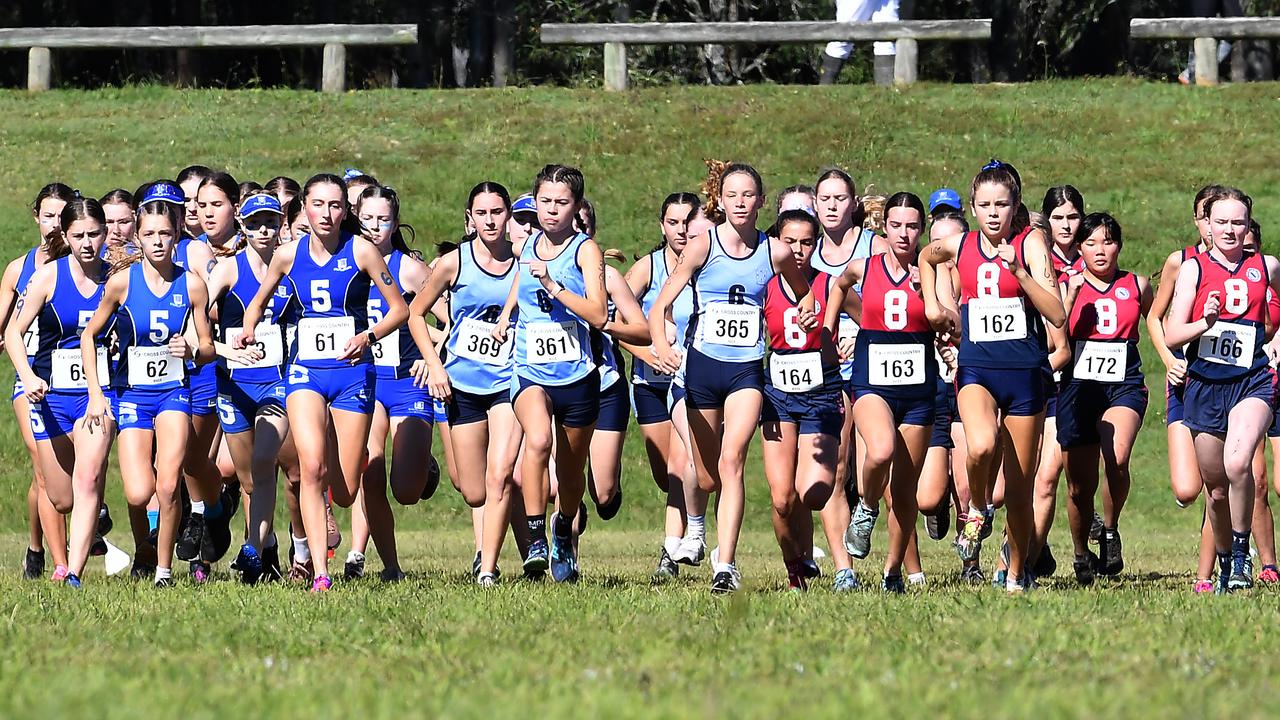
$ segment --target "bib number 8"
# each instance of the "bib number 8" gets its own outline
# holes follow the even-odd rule
[[[1247,310],[1248,302],[1248,287],[1244,280],[1237,278],[1227,279],[1224,284],[1225,296],[1224,309],[1228,314],[1237,315],[1243,314]]]
[[[1118,329],[1117,322],[1118,313],[1116,304],[1114,300],[1110,298],[1101,298],[1096,301],[1095,306],[1097,318],[1096,321],[1096,329],[1099,334],[1108,335],[1114,335]]]
[[[908,298],[906,292],[902,290],[889,290],[884,297],[884,322],[886,327],[891,330],[901,330],[907,326],[907,310]]]
[[[996,262],[984,262],[977,269],[977,297],[986,298],[992,298],[999,297],[999,289],[1000,267]]]
[[[797,320],[799,309],[794,307],[786,310],[783,315],[784,329],[784,339],[788,346],[792,348],[799,349],[804,347],[806,339],[806,334],[798,325]]]

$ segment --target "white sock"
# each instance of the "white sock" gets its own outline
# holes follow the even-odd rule
[[[925,585],[926,581],[925,574],[922,570],[922,572],[914,573],[909,574],[907,578],[909,583],[913,585]]]
[[[292,536],[295,559],[300,562],[306,562],[312,559],[306,537],[300,538],[296,536]]]
[[[155,573],[155,580],[170,579],[172,576],[172,569],[170,568],[157,567]]]
[[[206,509],[206,505],[204,501],[191,501],[191,512],[194,513],[203,515]]]
[[[713,569],[714,573],[727,572],[733,573],[736,569],[734,563],[715,563]]]
[[[705,537],[705,515],[688,515],[688,521],[685,536],[690,538],[699,537]]]
[[[968,517],[972,518],[976,518],[984,516],[984,511],[972,504],[969,505]]]
[[[346,562],[356,562],[363,561],[365,558],[364,554],[353,550],[350,550],[346,558]]]
[[[680,537],[667,536],[664,540],[663,548],[669,556],[673,556],[679,547],[681,541]]]

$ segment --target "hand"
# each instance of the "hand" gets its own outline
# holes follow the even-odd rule
[[[448,401],[452,395],[451,383],[447,373],[442,365],[437,364],[433,367],[428,368],[425,374],[425,384],[433,398],[444,401]]]
[[[962,323],[958,312],[948,308],[944,310],[950,324],[950,331],[945,340],[952,345],[958,345],[961,340],[961,331]]]
[[[491,336],[500,343],[505,343],[509,334],[510,324],[510,319],[505,317],[499,319],[495,324],[493,331],[491,332]]]
[[[651,347],[651,353],[654,357],[654,361],[649,364],[663,374],[669,375],[673,375],[678,372],[681,365],[683,357],[681,352],[673,347],[669,346],[665,351],[661,351],[656,347]]]
[[[262,359],[265,355],[263,351],[256,344],[243,348],[237,348],[233,346],[228,349],[226,359],[232,362],[238,363],[242,365],[252,365]]]
[[[47,394],[49,389],[47,383],[42,379],[33,374],[29,379],[24,378],[22,382],[24,389],[24,395],[29,403],[39,403]]]
[[[665,327],[667,342],[672,345],[675,345],[677,341],[676,334],[676,325],[670,321],[665,321]]]
[[[343,353],[336,359],[340,361],[345,360],[354,365],[363,357],[370,344],[369,340],[366,333],[357,333],[346,343]]]
[[[807,333],[811,332],[819,326],[819,321],[812,308],[805,307],[801,307],[797,314],[796,321],[799,328]]]
[[[110,406],[102,392],[90,391],[84,420],[86,428],[92,433],[95,426],[101,427],[105,432],[106,428],[106,419],[114,419],[110,411]]]
[[[185,360],[189,360],[195,357],[195,352],[184,336],[180,335],[174,335],[169,338],[168,345],[168,349],[171,356]]]
[[[1269,364],[1274,368],[1280,360],[1280,347],[1278,347],[1273,343],[1269,343],[1264,346],[1264,350],[1268,358]]]
[[[856,345],[856,336],[851,337],[839,338],[837,342],[837,349],[841,361],[847,361],[852,359]]]
[[[936,305],[931,308],[926,305],[926,317],[930,324],[938,333],[950,335],[952,331],[952,320],[951,315],[945,308],[940,305]]]
[[[1078,294],[1084,283],[1084,278],[1082,274],[1077,273],[1073,273],[1068,276],[1067,281],[1068,294],[1073,297]]]
[[[529,261],[528,268],[531,276],[535,279],[539,280],[546,287],[545,279],[548,279],[547,266],[546,261],[536,260]]]
[[[920,286],[920,272],[918,266],[912,265],[909,269],[909,276],[912,286],[918,290]]]
[[[1006,269],[1013,271],[1017,265],[1015,248],[1010,244],[1006,243],[1002,243],[996,247],[998,257]]]
[[[246,328],[238,335],[232,339],[231,346],[236,349],[244,349],[255,342],[254,328]]]
[[[946,344],[939,349],[939,354],[942,359],[949,370],[955,370],[957,366],[958,355],[958,351],[954,345]]]
[[[1185,380],[1187,364],[1186,359],[1175,359],[1173,363],[1167,367],[1166,379],[1169,385],[1174,387],[1181,386]]]
[[[1203,315],[1208,327],[1212,327],[1217,320],[1219,315],[1221,300],[1220,301],[1221,294],[1218,290],[1209,293],[1204,305]]]

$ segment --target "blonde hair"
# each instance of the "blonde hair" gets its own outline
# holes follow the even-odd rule
[[[703,210],[706,217],[714,223],[718,224],[724,220],[724,215],[720,207],[720,188],[723,175],[730,162],[714,159],[704,159],[707,169],[707,175],[700,187],[701,193],[705,199]]]

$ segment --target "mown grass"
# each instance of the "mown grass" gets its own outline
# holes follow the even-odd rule
[[[586,582],[576,589],[511,583],[485,594],[466,585],[470,535],[460,498],[446,489],[425,505],[397,511],[409,583],[389,589],[366,581],[317,599],[287,588],[244,589],[227,582],[166,592],[92,575],[83,595],[18,579],[29,471],[11,419],[0,420],[0,618],[0,639],[9,651],[0,662],[0,716],[185,715],[438,716],[586,714],[628,716],[780,715],[999,716],[1267,715],[1277,664],[1268,638],[1277,617],[1274,591],[1217,601],[1189,593],[1199,510],[1178,511],[1168,495],[1160,363],[1146,351],[1153,401],[1135,458],[1135,481],[1124,528],[1129,569],[1120,581],[1082,592],[1062,580],[1023,600],[953,585],[954,555],[941,544],[924,543],[932,590],[892,600],[871,591],[841,598],[821,587],[801,597],[779,592],[784,580],[768,526],[766,487],[753,454],[743,555],[747,591],[724,603],[706,597],[707,573],[656,591],[646,585],[660,533],[661,503],[632,432],[624,465],[625,511],[607,527],[596,521],[583,542]],[[194,161],[227,168],[240,179],[358,167],[397,187],[422,245],[457,237],[466,193],[480,179],[497,179],[518,192],[545,161],[582,166],[599,213],[601,243],[637,253],[656,241],[656,206],[669,191],[693,189],[702,178],[704,156],[755,162],[772,189],[812,179],[822,165],[841,164],[881,192],[966,186],[976,168],[993,155],[1018,164],[1033,207],[1048,185],[1070,182],[1082,190],[1091,209],[1110,209],[1125,226],[1125,262],[1149,274],[1168,252],[1191,239],[1189,197],[1203,182],[1226,181],[1248,189],[1269,239],[1279,218],[1280,165],[1274,143],[1280,110],[1276,84],[1255,84],[1196,90],[1124,80],[1006,86],[663,88],[616,95],[593,91],[367,92],[334,97],[287,91],[179,91],[150,87],[42,94],[0,93],[0,185],[11,193],[0,207],[0,255],[17,256],[35,237],[25,205],[42,183],[58,178],[92,195],[167,175]],[[114,469],[109,494],[125,546],[124,510]],[[874,577],[881,556],[875,552],[859,571]],[[1052,541],[1068,548],[1062,516]]]

